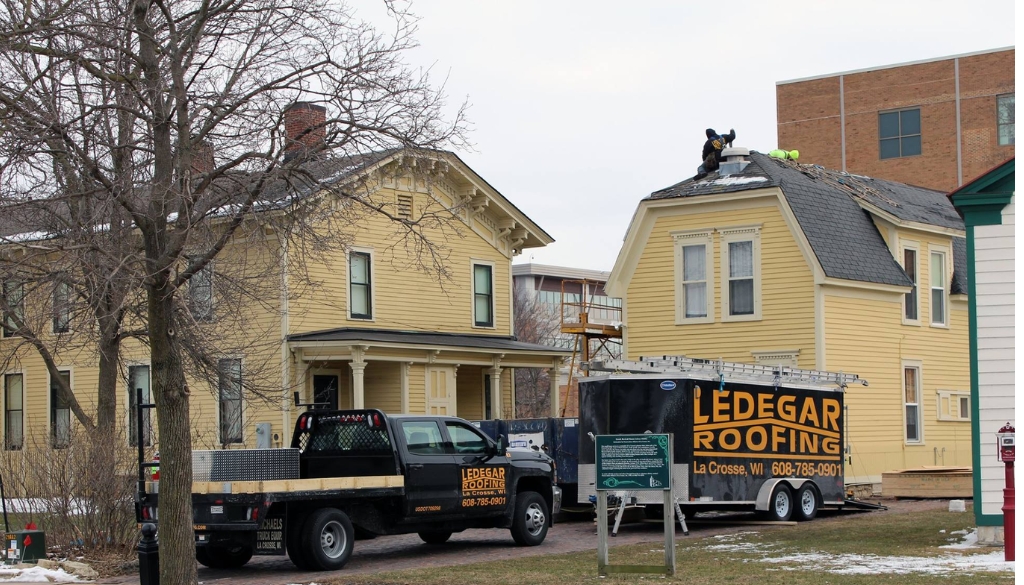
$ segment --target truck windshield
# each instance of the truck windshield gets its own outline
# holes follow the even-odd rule
[[[370,428],[364,421],[342,421],[326,417],[318,420],[312,431],[305,431],[300,437],[299,446],[300,452],[357,454],[390,454],[392,450],[389,436],[385,428]]]

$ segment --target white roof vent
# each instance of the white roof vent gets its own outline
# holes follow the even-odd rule
[[[723,177],[741,172],[750,162],[749,149],[741,147],[730,147],[722,150],[722,155],[723,159],[719,167],[719,175]]]

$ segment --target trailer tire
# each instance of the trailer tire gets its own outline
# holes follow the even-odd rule
[[[539,493],[532,491],[524,491],[517,494],[513,521],[510,531],[515,542],[521,546],[536,546],[541,544],[545,539],[549,524],[548,520],[549,514],[547,503]]]
[[[794,500],[792,491],[785,482],[780,482],[775,487],[772,492],[766,514],[768,519],[772,521],[787,521],[791,518],[794,508]]]
[[[813,484],[808,481],[803,484],[798,491],[796,497],[796,505],[794,509],[794,515],[796,520],[801,521],[809,521],[814,519],[819,508],[817,492]]]
[[[239,544],[234,544],[228,546],[208,545],[196,548],[196,560],[201,564],[209,568],[216,569],[233,569],[242,567],[253,557],[253,551],[252,547]]]
[[[289,517],[285,542],[287,554],[289,558],[296,567],[301,570],[310,570],[310,564],[306,557],[302,542],[303,528],[307,517],[296,514],[293,522]]]
[[[426,531],[418,533],[419,537],[427,544],[432,545],[440,545],[446,543],[452,535],[452,531]]]
[[[354,543],[354,529],[348,516],[340,510],[333,508],[323,508],[311,514],[302,529],[302,551],[310,569],[324,571],[341,569],[351,557]]]

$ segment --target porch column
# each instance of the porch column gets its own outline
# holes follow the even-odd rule
[[[404,414],[409,413],[409,369],[413,362],[400,362],[400,369],[401,401],[401,412]]]
[[[362,347],[353,348],[353,358],[349,365],[353,374],[353,386],[352,390],[353,402],[353,409],[361,409],[365,408],[364,393],[364,372],[367,365],[363,358],[364,354],[366,348]]]
[[[561,360],[559,359],[554,361],[552,368],[548,369],[549,375],[551,417],[560,417],[559,390],[559,383]]]
[[[501,376],[502,368],[497,366],[485,370],[490,377],[491,397],[491,419],[497,419],[502,418],[502,404],[501,381]]]

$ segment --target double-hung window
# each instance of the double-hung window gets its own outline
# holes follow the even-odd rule
[[[679,232],[671,234],[675,240],[676,284],[676,324],[697,323],[713,322],[714,292],[713,261],[713,231],[708,230]]]
[[[17,281],[8,281],[3,283],[3,295],[6,305],[6,311],[4,317],[2,330],[5,337],[9,337],[15,334],[18,328],[18,322],[24,322],[25,310],[24,302],[25,296],[25,290],[24,283]]]
[[[997,95],[997,111],[998,139],[999,145],[1015,145],[1014,116],[1014,94]]]
[[[757,320],[761,317],[760,297],[760,226],[724,229],[720,230],[722,235],[722,258],[723,288],[722,296],[724,321],[735,320]]]
[[[242,443],[242,360],[237,358],[220,359],[218,363],[219,383],[219,414],[220,444]]]
[[[932,251],[930,255],[931,260],[930,267],[930,273],[931,295],[930,299],[931,307],[931,324],[934,326],[945,326],[947,322],[946,284],[945,253]]]
[[[493,267],[489,265],[479,264],[473,264],[473,300],[474,327],[494,327]]]
[[[884,159],[904,157],[922,154],[922,140],[920,108],[913,108],[904,110],[879,113],[879,130],[880,158]]]
[[[365,252],[351,251],[349,257],[350,319],[372,319],[372,293],[371,278],[372,258],[370,253]]]
[[[920,367],[916,365],[903,365],[903,382],[905,418],[905,441],[909,443],[918,443],[922,441],[921,426],[921,408]]]
[[[917,324],[919,317],[918,285],[919,277],[918,250],[911,248],[904,248],[903,253],[903,266],[904,270],[913,283],[910,291],[904,295],[904,322],[910,322]]]
[[[65,281],[58,281],[54,286],[52,302],[53,320],[52,325],[54,333],[62,333],[70,331],[71,309],[71,287]]]
[[[24,442],[24,397],[23,374],[5,374],[4,379],[4,450],[21,450]]]
[[[189,280],[187,291],[188,295],[189,309],[194,319],[201,322],[208,322],[213,320],[214,314],[213,283],[213,266],[211,261],[193,274]]]
[[[71,431],[70,405],[60,387],[60,383],[51,377],[50,384],[50,415],[51,437],[53,447],[59,449],[68,447],[70,443]],[[60,377],[70,388],[71,380],[69,371],[59,371]]]

